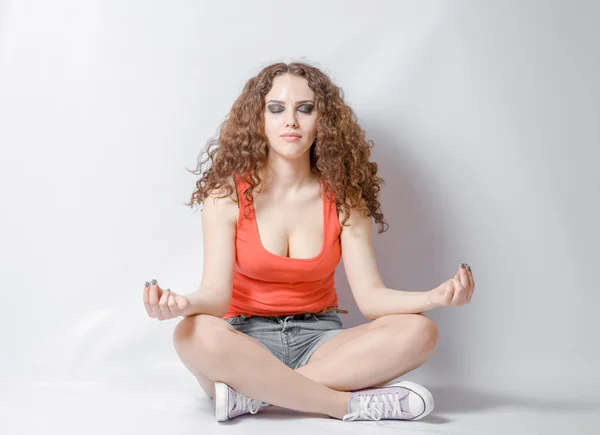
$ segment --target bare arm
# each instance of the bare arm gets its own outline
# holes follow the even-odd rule
[[[439,306],[435,301],[431,291],[418,291],[396,290],[384,287],[379,288],[375,288],[371,290],[372,298],[364,314],[367,319],[372,320],[390,314],[406,314],[423,313]]]
[[[216,198],[223,195],[224,189],[210,193],[204,202],[202,213],[203,253],[203,275],[199,289],[195,292],[188,296],[190,305],[183,315],[188,316],[199,314],[206,314],[221,317],[227,312],[232,294],[233,271],[235,258],[235,239],[237,219],[237,204],[231,197],[221,198]]]

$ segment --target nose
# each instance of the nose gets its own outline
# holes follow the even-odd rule
[[[296,118],[295,112],[292,110],[291,110],[287,112],[288,114],[285,119],[286,127],[290,127],[290,126],[294,127],[298,127],[298,124]]]

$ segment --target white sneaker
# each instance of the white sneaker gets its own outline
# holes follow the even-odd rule
[[[408,381],[402,381],[382,387],[357,391],[352,393],[348,405],[348,413],[343,417],[343,421],[392,419],[407,420],[418,420],[429,414],[434,408],[433,396],[424,386]]]
[[[214,399],[214,410],[217,421],[225,421],[247,413],[254,414],[271,405],[261,401],[247,397],[240,393],[223,382],[215,382]]]

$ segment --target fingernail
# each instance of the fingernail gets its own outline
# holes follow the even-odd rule
[[[156,281],[157,282],[154,278],[152,281],[152,285],[156,285]]]
[[[460,267],[464,269],[465,267],[464,263],[461,263]]]
[[[146,281],[145,283],[145,287],[148,288],[149,286],[149,282]]]
[[[166,288],[166,291],[170,291],[169,287],[167,290]]]
[[[471,272],[471,268],[469,265],[467,269],[470,273]]]

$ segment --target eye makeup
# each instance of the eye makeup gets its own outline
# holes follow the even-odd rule
[[[306,114],[310,114],[314,108],[314,101],[310,100],[301,100],[296,102],[296,104],[299,108],[301,112]],[[269,100],[267,103],[269,111],[272,113],[280,113],[284,111],[284,102],[279,100]],[[274,104],[268,104],[272,102]]]
[[[273,113],[280,113],[284,111],[284,107],[282,105],[278,104],[271,104],[267,106],[270,112]],[[304,104],[306,105],[299,106],[298,110],[303,113],[307,114],[311,113],[314,107],[314,105],[310,104]]]

